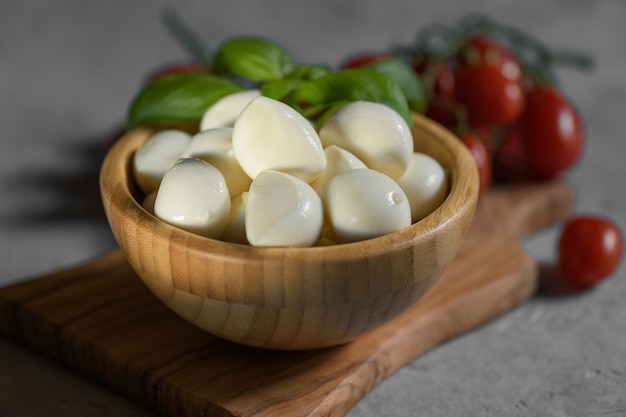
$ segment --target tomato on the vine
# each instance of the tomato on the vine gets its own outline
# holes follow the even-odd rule
[[[469,124],[473,127],[483,127],[511,123],[519,117],[524,109],[524,81],[522,69],[514,55],[504,48],[483,37],[472,37],[460,51],[455,73],[456,99],[466,110]]]
[[[523,144],[523,133],[519,122],[505,127],[503,135],[493,150],[493,177],[494,181],[505,183],[519,183],[540,180],[541,178],[527,163],[525,158]]]
[[[445,126],[452,127],[457,123],[455,111],[456,99],[454,73],[451,63],[446,60],[434,60],[424,56],[417,56],[413,63],[413,67],[416,73],[422,77],[427,88],[429,96],[429,101],[428,106],[425,111],[425,115]]]
[[[479,176],[479,198],[483,196],[491,184],[492,180],[492,157],[489,149],[481,138],[476,135],[471,133],[460,135],[460,139],[470,152],[476,163]]]
[[[598,283],[613,273],[620,264],[624,248],[623,238],[619,229],[613,222],[600,217],[588,215],[572,216],[564,225],[558,243],[558,266],[565,278],[577,284],[589,287]]]
[[[502,69],[510,79],[521,79],[523,75],[516,56],[513,52],[493,40],[487,36],[483,35],[475,35],[469,37],[465,42],[462,48],[458,54],[458,59],[460,64],[469,65],[482,61],[498,67]]]
[[[556,87],[550,86],[538,86],[533,88],[527,93],[525,110],[521,119],[523,138],[524,157],[529,166],[539,174],[547,179],[555,177],[574,166],[580,158],[584,143],[584,128],[580,117],[575,108],[570,104]]]

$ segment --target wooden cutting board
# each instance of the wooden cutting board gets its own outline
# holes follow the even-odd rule
[[[56,358],[72,368],[88,374],[168,416],[342,416],[377,384],[410,361],[444,341],[467,332],[515,307],[533,295],[537,286],[538,265],[519,247],[520,237],[563,218],[570,212],[573,200],[572,189],[560,182],[491,190],[480,203],[472,228],[459,253],[432,289],[408,311],[388,324],[348,344],[319,350],[293,352],[271,351],[235,345],[202,332],[171,312],[147,290],[118,251],[76,268],[0,289],[0,330]]]

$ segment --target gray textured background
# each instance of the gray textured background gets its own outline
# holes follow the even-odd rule
[[[300,2],[285,0],[259,1],[135,1],[3,0],[0,5],[0,287],[88,261],[116,247],[100,211],[96,176],[103,146],[123,120],[128,103],[148,72],[165,62],[185,58],[185,53],[159,22],[159,13],[172,4],[210,47],[229,37],[243,34],[264,35],[280,43],[299,61],[337,63],[355,51],[384,49],[393,44],[410,42],[419,28],[431,22],[452,23],[465,14],[476,11],[528,30],[551,46],[592,53],[598,65],[592,75],[569,71],[560,73],[564,89],[580,109],[587,126],[588,145],[581,163],[566,178],[577,190],[576,211],[603,214],[615,219],[626,231],[626,141],[624,130],[626,103],[626,2],[615,0],[589,1],[463,1],[356,0]],[[534,298],[514,311],[415,360],[380,385],[350,411],[349,417],[382,416],[626,416],[626,269],[622,266],[610,280],[583,296],[563,298]],[[90,379],[81,376],[0,335],[0,416],[151,416],[153,412]],[[553,257],[557,225],[527,240],[526,248],[539,261]]]

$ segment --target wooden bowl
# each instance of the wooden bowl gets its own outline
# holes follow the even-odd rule
[[[140,194],[131,174],[131,156],[152,132],[146,128],[129,132],[114,145],[104,160],[100,176],[102,199],[111,228],[130,264],[149,289],[175,312],[186,320],[214,335],[237,343],[270,349],[297,350],[325,347],[346,342],[378,327],[398,316],[419,299],[436,280],[456,253],[471,223],[478,195],[478,174],[472,157],[459,140],[445,129],[416,114],[413,133],[416,143],[415,150],[427,153],[437,159],[448,171],[450,184],[448,197],[432,214],[407,228],[379,237],[354,243],[308,248],[262,248],[224,242],[189,233],[159,220],[140,206]]]

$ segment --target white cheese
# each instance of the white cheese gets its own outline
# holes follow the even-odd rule
[[[183,158],[178,161],[164,176],[156,196],[154,207],[155,215],[164,221],[185,230],[209,237],[219,239],[226,227],[230,211],[231,201],[224,177],[218,169],[201,160],[192,158]]]
[[[141,204],[142,208],[143,208],[151,214],[154,215],[154,204],[156,199],[157,191],[153,191],[146,195]]]
[[[438,161],[426,154],[416,152],[413,154],[409,168],[405,174],[397,180],[409,199],[411,207],[412,221],[415,222],[425,217],[433,211],[443,202],[447,195],[448,191],[448,179],[445,171]]]
[[[360,159],[370,168],[383,173],[393,178],[399,177],[408,169],[410,157],[413,152],[413,142],[411,130],[403,118],[394,110],[387,106],[378,103],[363,101],[356,101],[342,107],[322,125],[319,133],[323,146],[336,145],[347,150],[355,155]]]
[[[267,170],[273,170],[291,174],[309,183],[317,178],[326,165],[326,160],[319,136],[311,123],[293,108],[279,101],[261,96],[253,99],[250,103],[241,113],[235,122],[232,141],[235,155],[244,171],[253,179],[261,172]]]
[[[252,180],[243,170],[235,157],[232,145],[232,135],[233,129],[228,127],[213,128],[202,131],[193,136],[182,156],[187,158],[192,157],[206,161],[217,168],[224,176],[231,197],[232,199],[248,189]]]
[[[271,170],[267,170],[258,174],[250,187],[245,212],[245,226],[247,239],[253,246],[282,246],[303,247],[312,246],[319,237],[323,223],[323,206],[320,198],[310,185],[291,175]]]
[[[185,132],[172,129],[157,132],[150,137],[135,153],[133,157],[133,173],[136,181],[140,188],[147,194],[157,189],[164,175],[174,164],[179,159],[191,140],[191,135]]]
[[[204,113],[200,123],[200,131],[217,127],[232,127],[235,121],[241,112],[251,100],[261,95],[259,90],[253,89],[238,92],[227,95],[216,102],[210,107]]]
[[[229,218],[225,229],[222,236],[222,240],[233,243],[248,244],[245,228],[245,209],[247,202],[248,191],[245,191],[231,200],[231,208]]]
[[[327,184],[324,196],[325,205],[334,233],[341,239],[348,242],[357,241],[379,236],[401,229],[411,224],[411,210],[407,196],[398,184],[388,176],[377,171],[369,169],[354,169],[343,173],[335,177]]]
[[[334,177],[349,170],[359,168],[368,168],[365,164],[352,153],[335,145],[330,145],[324,149],[327,162],[325,169],[321,173],[319,177],[310,184],[321,196],[327,183]]]

